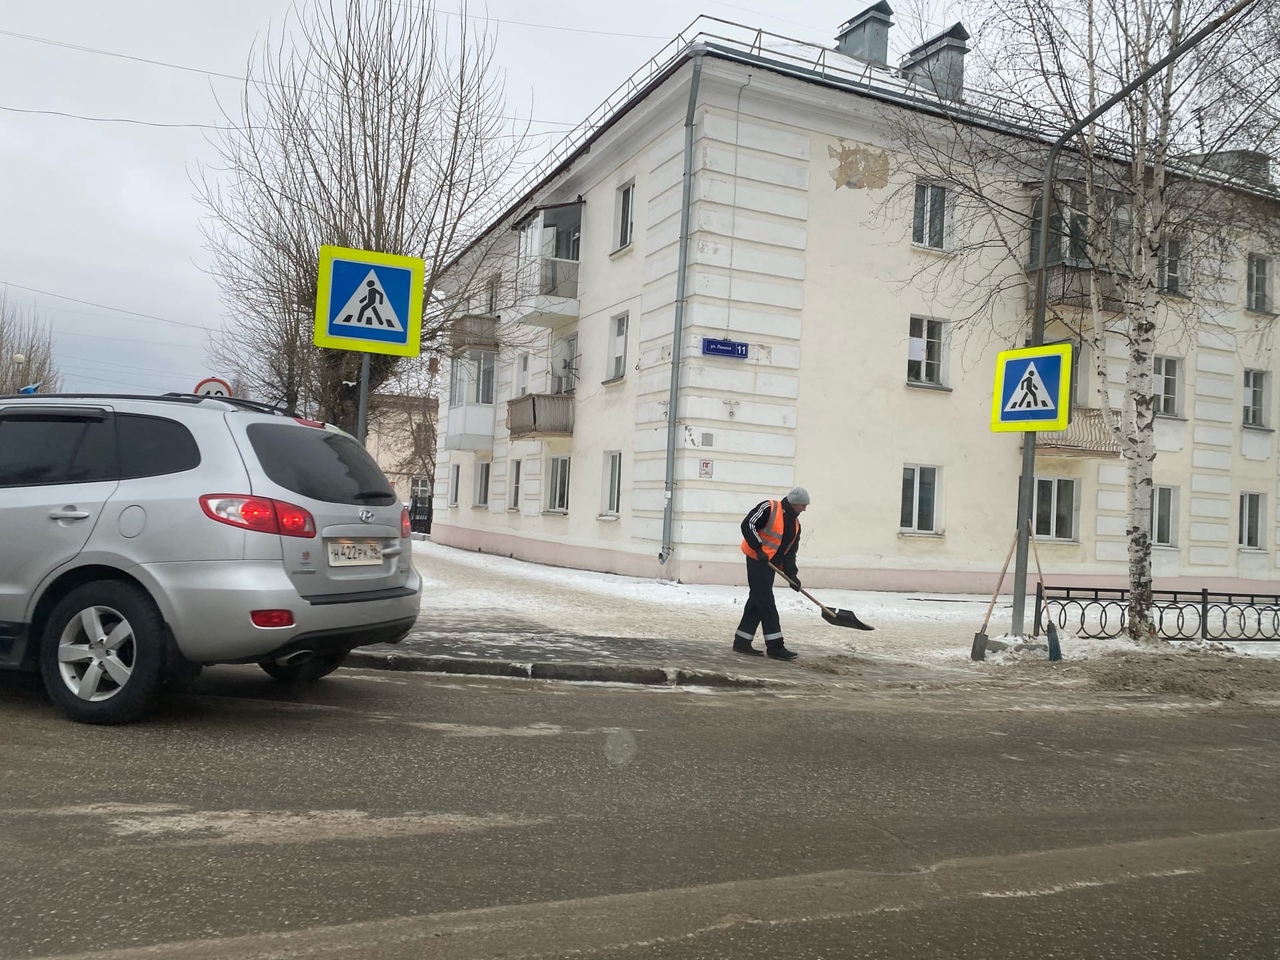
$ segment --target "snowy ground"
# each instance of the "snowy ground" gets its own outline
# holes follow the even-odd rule
[[[858,633],[826,624],[817,608],[799,594],[781,587],[776,594],[788,645],[800,653],[826,657],[834,665],[874,660],[893,661],[965,675],[1025,679],[1032,683],[1050,677],[1104,689],[1185,692],[1216,699],[1231,699],[1234,686],[1280,691],[1280,644],[1242,644],[1236,652],[1221,644],[1183,644],[1140,647],[1123,640],[1090,640],[1061,635],[1064,663],[1049,664],[1044,646],[1014,644],[977,665],[968,658],[974,634],[980,627],[989,597],[823,590],[816,594],[827,606],[850,608],[877,630]],[[701,640],[720,648],[729,643],[747,593],[744,587],[684,584],[551,567],[418,541],[414,545],[415,562],[424,577],[423,608],[429,616],[490,623],[492,629],[562,632],[588,636]],[[987,634],[1001,640],[1009,625],[1010,608],[1006,597],[998,602]]]

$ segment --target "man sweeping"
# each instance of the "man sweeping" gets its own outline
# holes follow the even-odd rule
[[[733,652],[755,656],[766,655],[771,658],[786,661],[796,660],[798,655],[785,647],[779,616],[773,594],[775,572],[770,563],[775,564],[792,580],[792,590],[801,589],[795,561],[801,530],[799,516],[810,503],[809,493],[804,487],[795,487],[782,500],[765,500],[758,504],[746,515],[741,525],[743,540],[741,548],[745,555],[749,593],[733,644]],[[756,630],[763,627],[766,650],[762,652],[752,646]]]

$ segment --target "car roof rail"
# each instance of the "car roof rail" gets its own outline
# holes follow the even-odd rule
[[[171,392],[163,395],[163,397],[177,399],[186,402],[201,402],[205,400],[214,400],[255,412],[267,413],[296,418],[304,418],[302,414],[290,408],[236,397],[199,395]]]
[[[280,416],[305,418],[299,412],[288,407],[279,407],[272,403],[264,403],[241,397],[211,397],[195,393],[167,393],[163,396],[190,402],[198,402],[212,399],[258,413],[275,413]]]
[[[0,399],[16,399],[28,402],[46,399],[80,399],[141,400],[145,401],[170,400],[192,403],[208,398],[189,395],[169,394],[165,395],[147,394],[119,394],[104,392],[60,392],[50,393],[0,395]]]

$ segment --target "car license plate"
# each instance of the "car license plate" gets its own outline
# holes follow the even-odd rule
[[[381,543],[368,541],[342,541],[328,543],[329,566],[337,566],[378,565],[382,563]]]

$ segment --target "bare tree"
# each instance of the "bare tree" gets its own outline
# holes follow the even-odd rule
[[[394,437],[398,456],[391,465],[393,471],[409,477],[422,477],[433,479],[435,474],[440,375],[439,355],[433,351],[400,365],[383,387],[383,392],[371,400],[373,416],[378,422],[382,431]]]
[[[518,169],[527,139],[506,117],[502,80],[493,66],[494,40],[488,26],[465,15],[449,19],[430,2],[389,2],[385,0],[316,0],[306,5],[250,59],[237,115],[215,141],[221,164],[201,169],[196,186],[208,213],[206,233],[230,321],[210,352],[224,371],[241,379],[258,399],[304,409],[353,431],[356,413],[359,354],[314,348],[312,338],[319,247],[324,244],[417,256],[425,260],[423,343],[439,339],[474,290],[455,265],[447,292],[438,284],[446,268],[480,240],[480,232]],[[395,370],[397,358],[373,355],[370,388],[377,389]]]
[[[52,334],[48,326],[32,311],[25,311],[11,302],[0,292],[0,395],[13,394],[24,387],[39,383],[40,392],[53,393],[61,390],[61,380],[55,360]]]
[[[1081,341],[1094,361],[1101,416],[1117,444],[1128,473],[1129,634],[1134,640],[1154,640],[1151,582],[1152,465],[1155,458],[1153,364],[1158,337],[1187,336],[1238,307],[1237,287],[1223,283],[1230,265],[1241,263],[1245,243],[1273,249],[1280,234],[1280,204],[1264,170],[1280,144],[1280,9],[1259,2],[1074,138],[1059,163],[1050,226],[1049,321],[1057,336]],[[1028,315],[1034,300],[1026,269],[1036,262],[1037,193],[1049,142],[1231,5],[1225,0],[978,0],[969,89],[962,103],[924,73],[916,81],[941,93],[931,114],[897,110],[886,113],[898,148],[915,159],[917,176],[951,191],[952,256],[933,260],[908,282],[921,284],[952,309],[957,326],[1008,342],[1022,337],[991,322],[1011,296],[1025,295]],[[1123,388],[1112,395],[1108,344],[1121,344],[1125,355]],[[919,186],[913,182],[896,200],[920,203]],[[1260,314],[1257,334],[1270,334],[1270,323]]]

